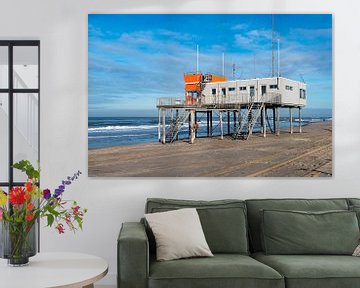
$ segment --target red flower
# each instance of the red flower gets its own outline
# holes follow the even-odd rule
[[[24,200],[29,200],[31,197],[31,195],[27,193],[26,193],[24,197],[26,199]]]
[[[64,233],[65,229],[64,230],[63,224],[59,223],[55,228],[57,229],[59,234],[60,234]]]
[[[26,214],[26,219],[27,221],[31,221],[33,219],[33,215],[32,214],[28,214],[27,216]]]
[[[29,192],[33,191],[33,188],[32,183],[28,182],[26,183],[25,184],[26,190]]]
[[[74,206],[76,207],[72,207],[73,213],[75,215],[79,214],[79,212],[80,206]]]
[[[26,209],[29,210],[33,209],[34,207],[35,206],[31,203],[29,203],[28,205],[27,203]]]
[[[25,195],[25,189],[22,187],[13,187],[10,192],[9,195],[9,200],[10,204],[15,205],[19,205],[24,204],[26,200]]]
[[[65,218],[65,221],[68,226],[71,222],[71,215],[69,214],[67,214]]]

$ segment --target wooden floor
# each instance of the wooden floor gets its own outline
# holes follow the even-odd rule
[[[148,177],[176,177],[180,176],[187,177],[279,177],[332,177],[332,122],[320,122],[303,127],[303,133],[298,133],[295,127],[293,135],[286,131],[281,131],[280,137],[269,133],[265,139],[260,135],[253,135],[248,141],[234,140],[229,137],[222,140],[218,138],[208,138],[196,139],[194,144],[189,144],[186,140],[164,145],[157,143],[89,150],[89,176],[104,177],[127,177],[131,176]]]

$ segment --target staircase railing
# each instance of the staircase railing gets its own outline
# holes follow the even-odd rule
[[[236,139],[242,136],[243,136],[245,140],[248,140],[251,135],[252,135],[253,131],[254,128],[261,114],[261,112],[265,105],[266,94],[263,94],[259,100],[259,101],[254,102],[256,101],[253,100],[248,103],[248,106],[244,116],[240,115],[239,121],[241,121],[241,123],[239,123],[238,127],[234,134],[234,138]],[[243,131],[246,126],[247,130]],[[253,109],[257,111],[254,113]]]
[[[176,117],[176,118],[172,120],[169,126],[168,130],[166,134],[166,141],[170,143],[174,142],[176,139],[181,129],[186,122],[189,117],[190,113],[190,111],[185,110],[180,117]]]

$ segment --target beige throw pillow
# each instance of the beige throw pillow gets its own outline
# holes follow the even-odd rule
[[[157,260],[159,261],[172,260],[182,258],[206,256],[213,256],[206,241],[198,214],[195,208],[186,208],[177,210],[159,213],[145,214],[145,217],[155,237],[156,243]]]
[[[355,249],[352,255],[353,256],[360,257],[360,243]]]

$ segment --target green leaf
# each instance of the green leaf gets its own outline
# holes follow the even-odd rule
[[[36,169],[33,166],[28,160],[22,160],[18,162],[14,164],[13,163],[13,167],[23,172],[25,172],[28,177],[34,179],[39,180],[40,176],[40,168]]]
[[[51,227],[54,221],[54,216],[50,214],[47,215],[47,220],[48,224],[47,222],[48,226],[50,226]]]

